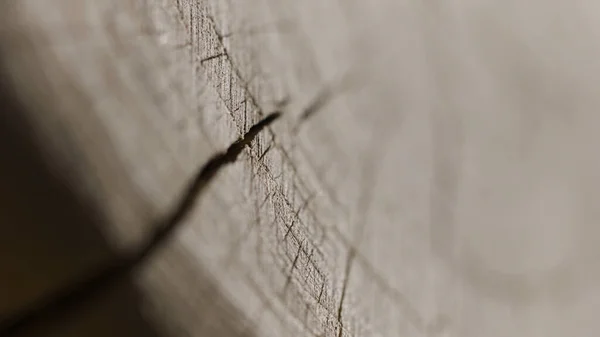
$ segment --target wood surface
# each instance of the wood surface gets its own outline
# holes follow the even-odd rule
[[[0,138],[0,319],[138,247],[153,231],[155,222],[173,208],[189,180],[213,154],[224,150],[270,112],[281,111],[282,117],[260,133],[236,160],[217,175],[173,240],[160,250],[137,272],[95,296],[22,331],[21,336],[385,336],[528,337],[597,336],[600,301],[600,226],[600,154],[598,146],[600,67],[600,9],[594,1],[470,1],[202,0],[10,0],[0,3],[0,100],[2,104]]]

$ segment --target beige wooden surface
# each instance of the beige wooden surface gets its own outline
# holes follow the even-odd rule
[[[151,221],[167,210],[191,174],[215,151],[223,149],[267,113],[282,107],[283,118],[258,137],[257,142],[215,180],[185,228],[137,277],[71,318],[79,322],[46,329],[56,334],[156,334],[180,336],[545,336],[596,336],[598,326],[595,313],[600,309],[598,203],[600,162],[597,147],[600,68],[599,8],[593,1],[468,1],[432,2],[380,0],[370,2],[322,0],[287,1],[131,0],[12,0],[0,4],[0,31],[4,96],[13,103],[6,113],[21,111],[31,128],[3,124],[5,138],[16,137],[8,129],[32,133],[55,174],[25,170],[30,163],[16,155],[17,143],[3,142],[5,169],[2,200],[7,207],[2,218],[3,242],[0,313],[5,314],[39,294],[80,274],[89,265],[135,246],[151,229]],[[334,94],[310,119],[302,120],[303,110],[328,87]]]

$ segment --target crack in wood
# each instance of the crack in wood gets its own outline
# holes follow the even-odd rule
[[[233,143],[224,151],[215,155],[205,164],[187,187],[174,209],[163,220],[159,221],[154,232],[139,249],[130,252],[118,261],[111,261],[72,285],[67,286],[27,307],[21,311],[4,319],[0,323],[0,336],[15,336],[28,327],[33,326],[48,318],[71,310],[121,279],[128,276],[139,267],[171,237],[192,211],[194,205],[204,190],[222,168],[236,161],[242,150],[252,142],[258,133],[282,115],[278,112],[270,114],[253,126],[244,136]]]

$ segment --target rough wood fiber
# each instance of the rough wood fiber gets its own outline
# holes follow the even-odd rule
[[[283,108],[284,118],[261,135],[237,162],[220,174],[177,239],[133,280],[127,280],[64,320],[29,331],[30,335],[309,336],[596,336],[595,312],[600,308],[597,219],[599,157],[595,150],[600,62],[596,3],[589,1],[500,2],[474,1],[427,2],[380,0],[370,2],[321,0],[288,1],[114,0],[12,0],[0,4],[3,119],[3,193],[0,310],[1,316],[85,272],[88,267],[134,246],[151,230],[152,220],[166,211],[191,175],[214,152],[225,148],[269,111]],[[332,85],[332,96],[307,120],[304,109]]]

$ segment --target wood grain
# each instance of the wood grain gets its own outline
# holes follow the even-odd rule
[[[483,2],[343,1],[118,0],[12,0],[0,4],[0,26],[3,116],[2,145],[2,231],[0,317],[85,271],[88,267],[134,248],[152,231],[152,221],[169,210],[188,180],[211,155],[226,148],[266,114],[281,109],[283,118],[260,135],[234,164],[217,177],[176,239],[134,277],[74,314],[30,332],[61,335],[270,336],[593,336],[598,327],[593,313],[600,307],[597,218],[599,157],[597,149],[599,59],[597,5],[584,1]]]

